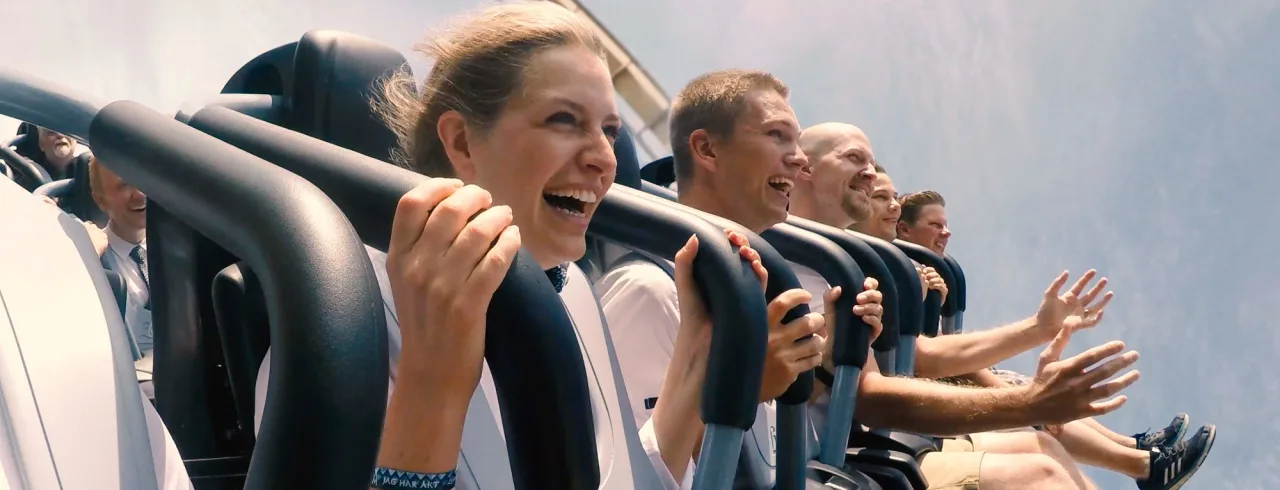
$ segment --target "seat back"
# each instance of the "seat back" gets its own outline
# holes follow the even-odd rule
[[[23,154],[22,149],[29,146],[29,142],[34,142],[33,137],[28,136],[24,130],[29,124],[23,123],[17,136],[0,146],[0,158],[13,173],[13,180],[30,193],[40,186],[48,183],[53,180],[46,169]]]
[[[879,255],[894,278],[895,287],[898,298],[898,337],[896,345],[886,350],[881,350],[889,345],[879,346],[873,345],[881,371],[886,374],[902,374],[902,368],[914,365],[914,355],[915,339],[921,333],[923,297],[920,288],[920,280],[913,264],[908,257],[890,243],[865,234],[849,231],[850,234],[867,244]],[[899,367],[899,362],[905,366]]]
[[[227,375],[239,424],[254,420],[256,375],[270,344],[268,315],[262,290],[255,274],[242,262],[225,267],[213,279],[211,295],[220,343],[225,358]],[[254,437],[247,424],[241,426],[238,435],[242,450],[246,455],[252,452]]]
[[[157,323],[155,375],[158,409],[170,415],[170,424],[201,422],[186,410],[203,397],[203,390],[189,386],[194,378],[172,379],[202,366],[201,362],[173,358],[184,342],[199,346],[198,330],[202,311],[193,272],[202,269],[193,235],[215,239],[218,246],[249,264],[262,275],[277,354],[273,361],[277,378],[270,384],[264,419],[244,487],[252,489],[303,486],[310,488],[350,488],[366,484],[376,453],[385,406],[387,366],[386,329],[370,264],[357,259],[365,253],[350,223],[320,191],[296,176],[133,103],[116,103],[104,108],[91,125],[91,140],[97,156],[121,177],[139,187],[157,206],[149,209],[149,228],[159,208],[167,228],[148,230],[152,301]],[[207,275],[204,297],[211,299],[212,278],[225,264]]]
[[[967,306],[967,285],[963,270],[958,261],[948,254],[944,257],[955,279],[954,283],[948,283],[949,295],[955,295],[954,309],[950,311],[944,309],[944,313],[943,334],[959,333],[963,332],[963,316]]]
[[[89,173],[89,161],[92,154],[85,152],[75,157],[69,165],[67,172],[68,177],[71,181],[71,186],[59,202],[60,208],[84,221],[94,223],[100,227],[105,227],[107,220],[107,215],[96,203],[93,198]]]
[[[640,173],[643,180],[657,185],[661,187],[669,187],[672,183],[676,182],[676,177],[674,171],[674,161],[672,156],[667,156],[651,162],[640,169]]]
[[[0,452],[0,463],[9,477],[2,480],[8,485],[20,471],[21,488],[92,488],[108,490],[155,490],[159,488],[145,416],[145,402],[138,389],[125,327],[106,275],[99,264],[84,228],[69,216],[51,211],[14,183],[0,178],[0,228],[22,231],[22,239],[0,240],[0,255],[5,261],[0,268],[0,330],[0,393],[0,407],[5,417],[5,450]],[[0,92],[0,105],[6,96]]]
[[[252,59],[233,74],[220,92],[226,94],[249,94],[284,95],[286,87],[290,87],[293,77],[293,62],[297,46],[296,41],[274,48]]]
[[[923,246],[902,240],[894,240],[893,244],[901,250],[912,260],[925,266],[934,268],[946,284],[950,285],[957,283],[952,268],[944,259]],[[949,294],[944,301],[939,292],[930,289],[925,302],[923,332],[927,335],[932,336],[937,334],[940,327],[942,317],[944,312],[953,317],[959,296]]]
[[[0,109],[7,115],[45,126],[91,144],[99,158],[125,180],[137,186],[165,210],[172,223],[187,225],[193,232],[210,238],[261,271],[280,353],[276,368],[283,375],[272,385],[267,418],[244,488],[352,488],[366,484],[375,458],[384,409],[385,385],[373,381],[386,379],[385,323],[376,304],[371,268],[364,262],[348,260],[364,252],[350,224],[323,194],[303,180],[135,103],[121,101],[99,109],[85,98],[35,78],[0,67]],[[164,388],[165,356],[174,346],[166,344],[166,327],[188,332],[195,327],[157,324],[157,392]],[[191,244],[164,233],[151,233],[148,248],[169,247],[171,251]],[[183,305],[167,305],[164,286],[152,275],[153,303],[160,315]],[[117,361],[116,381],[98,385],[136,387],[136,378],[126,362]],[[170,425],[200,424],[179,410]],[[82,225],[66,217],[62,225],[85,235]],[[90,469],[80,474],[103,484],[102,473]],[[107,304],[105,284],[98,289]],[[139,435],[145,431],[130,429],[123,433]],[[195,256],[195,250],[188,246],[186,256]],[[97,258],[81,247],[91,261]],[[145,404],[140,394],[133,400]]]

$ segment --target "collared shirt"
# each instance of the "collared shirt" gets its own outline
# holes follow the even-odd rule
[[[650,419],[669,363],[672,357],[679,328],[679,314],[678,297],[674,280],[659,265],[641,260],[616,263],[595,285],[606,317],[636,422]],[[756,420],[745,435],[739,474],[746,472],[756,475],[772,487],[776,465],[776,405],[772,401],[758,405]]]
[[[150,307],[150,295],[148,283],[144,278],[140,266],[131,256],[134,248],[140,246],[145,257],[147,247],[145,237],[136,245],[115,234],[110,224],[103,230],[107,236],[109,245],[102,257],[102,264],[104,268],[114,271],[122,277],[126,286],[126,295],[125,322],[141,350],[145,353],[152,350],[154,342],[154,332],[152,326],[152,317]]]
[[[692,470],[687,473],[683,486],[675,480],[656,455],[657,445],[651,424],[638,424],[638,447],[630,448],[627,444],[626,435],[616,431],[621,425],[604,417],[617,413],[626,414],[625,408],[617,405],[625,402],[625,389],[612,384],[613,374],[608,372],[610,359],[593,359],[587,345],[604,334],[604,328],[598,317],[593,324],[590,315],[600,315],[593,298],[587,303],[579,296],[592,294],[586,277],[576,265],[568,264],[565,286],[560,295],[577,330],[584,361],[588,363],[588,378],[601,474],[604,479],[601,488],[622,488],[615,484],[610,487],[609,481],[623,481],[629,474],[645,488],[653,488],[649,481],[666,490],[686,489],[692,484]],[[463,438],[456,472],[458,489],[493,489],[513,487],[496,390],[489,367],[484,363],[478,388],[472,395],[463,428]],[[388,332],[390,374],[388,396],[394,391],[399,357],[402,349],[402,339],[386,266],[386,254],[366,246],[369,258],[372,262],[382,296]],[[265,403],[271,354],[269,349],[259,369],[255,390],[254,430],[257,434]],[[633,468],[627,450],[646,450],[650,465],[646,468]]]

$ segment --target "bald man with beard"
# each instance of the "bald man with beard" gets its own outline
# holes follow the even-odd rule
[[[842,123],[823,123],[803,130],[799,142],[811,165],[803,169],[792,193],[791,214],[833,226],[852,230],[886,240],[893,240],[891,228],[880,226],[874,194],[884,192],[896,193],[882,167],[877,166],[869,137],[858,127]],[[1081,300],[1073,307],[1064,307],[1064,297],[1055,297],[1066,279],[1065,272],[1052,283],[1037,314],[1014,324],[989,330],[936,338],[921,337],[917,341],[916,376],[930,379],[979,372],[1001,361],[1052,339],[1060,333],[1095,326],[1112,294],[1108,292],[1094,305],[1106,283],[1105,277],[1081,297],[1084,287],[1094,277],[1091,270],[1070,291]],[[968,471],[963,453],[987,455],[979,458],[984,489],[996,487],[988,477],[1017,469],[1002,466],[1026,464],[1029,458],[1048,456],[1071,476],[1071,488],[1096,488],[1080,474],[1072,455],[1049,433],[1026,431],[971,434],[965,439],[946,439],[942,447],[943,457],[921,462],[931,487],[952,488],[971,488],[953,480]],[[1187,441],[1177,442],[1182,434],[1167,430],[1150,435],[1162,437],[1154,445],[1167,448],[1163,451],[1131,449],[1107,440],[1105,446],[1113,451],[1087,451],[1086,462],[1133,476],[1141,489],[1175,489],[1193,474],[1212,440],[1212,428]],[[1086,422],[1067,423],[1075,436],[1084,431],[1096,434]],[[873,356],[868,356],[867,372],[878,370]],[[890,205],[881,213],[892,213],[899,210]],[[1026,481],[1014,488],[1029,488]],[[814,419],[823,416],[819,406]]]

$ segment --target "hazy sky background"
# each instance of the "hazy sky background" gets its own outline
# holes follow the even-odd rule
[[[1280,342],[1265,308],[1280,307],[1276,259],[1266,255],[1280,240],[1275,221],[1280,90],[1280,20],[1273,0],[1163,0],[1027,2],[681,0],[620,1],[589,0],[586,4],[672,95],[689,79],[709,69],[736,67],[769,69],[790,83],[801,124],[843,120],[863,126],[902,191],[935,188],[947,197],[953,231],[952,252],[965,265],[971,291],[966,325],[972,330],[1030,315],[1049,280],[1064,267],[1077,274],[1093,266],[1111,278],[1117,296],[1103,324],[1073,341],[1073,352],[1106,340],[1121,339],[1141,352],[1142,380],[1128,391],[1130,404],[1103,421],[1123,434],[1165,425],[1176,411],[1190,412],[1194,426],[1213,421],[1222,430],[1212,456],[1187,488],[1280,489],[1280,466],[1271,443],[1280,439],[1274,417],[1280,392],[1273,365]],[[335,28],[370,36],[407,51],[442,16],[466,8],[475,1],[302,1],[52,0],[0,30],[0,43],[8,47],[3,63],[109,100],[133,99],[169,114],[188,98],[214,93],[240,65],[263,50],[295,40],[310,28]],[[1130,488],[1132,480],[1090,468],[1102,488]],[[1006,364],[1031,373],[1034,351]],[[0,120],[0,134],[11,134],[17,123]]]

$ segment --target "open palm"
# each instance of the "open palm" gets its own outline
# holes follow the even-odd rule
[[[1070,274],[1066,270],[1058,276],[1045,291],[1044,298],[1036,316],[1037,322],[1047,336],[1053,336],[1063,329],[1073,332],[1082,329],[1092,328],[1101,321],[1105,309],[1114,295],[1111,291],[1101,294],[1108,281],[1104,276],[1085,293],[1084,289],[1097,274],[1095,270],[1089,270],[1065,293],[1060,294],[1060,290],[1065,284]]]

